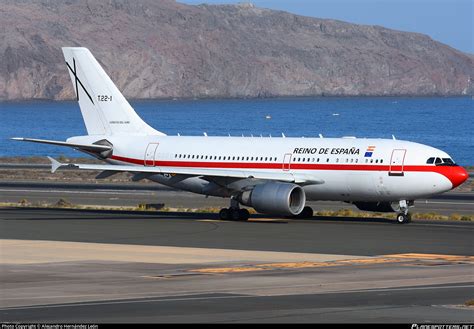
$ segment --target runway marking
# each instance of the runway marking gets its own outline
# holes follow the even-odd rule
[[[202,273],[235,273],[242,272],[261,271],[263,270],[268,271],[276,269],[293,269],[308,268],[329,267],[349,265],[366,265],[391,263],[403,262],[407,260],[390,258],[368,258],[366,259],[343,260],[324,262],[298,262],[276,263],[268,263],[242,267],[236,267],[208,268],[190,270],[190,271]]]
[[[257,222],[274,223],[288,223],[288,220],[284,219],[274,218],[250,218],[245,222],[252,222],[259,223]],[[238,221],[227,220],[213,219],[203,219],[201,220],[195,220],[198,222],[220,222],[224,223],[233,222],[231,223],[240,222]]]
[[[128,195],[132,194],[133,191],[133,195],[153,195],[154,193],[153,191],[147,192],[141,192],[133,190],[132,190],[125,192],[121,190],[95,190],[85,191],[57,190],[32,190],[12,189],[0,189],[0,192],[20,192],[43,193],[59,193],[82,194],[111,194],[124,195]]]
[[[233,273],[257,271],[269,271],[277,269],[291,269],[310,268],[327,267],[342,266],[346,265],[351,266],[398,263],[402,262],[419,261],[444,261],[450,263],[474,263],[474,256],[440,255],[442,254],[424,254],[409,253],[405,254],[382,255],[378,257],[355,259],[340,260],[323,262],[296,262],[268,263],[249,266],[204,268],[200,269],[194,269],[189,271],[203,273]]]
[[[246,266],[243,266],[239,267],[233,267],[213,268],[190,270],[193,272],[205,273],[212,274],[233,273],[251,272],[256,271],[260,271],[265,270],[264,268],[260,267],[255,267],[251,266],[245,267]]]
[[[456,205],[474,205],[474,203],[472,202],[452,202],[434,201],[430,201],[428,202],[424,202],[424,204],[439,204]]]
[[[405,254],[401,254],[385,255],[386,257],[395,258],[405,259],[426,260],[439,260],[451,262],[474,262],[474,256],[463,256],[455,255],[433,254],[425,254],[411,253],[407,253]]]

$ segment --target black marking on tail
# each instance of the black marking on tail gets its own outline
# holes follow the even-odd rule
[[[74,68],[73,70],[67,61],[66,62],[67,66],[74,76],[75,78],[75,85],[77,101],[79,101],[79,97],[78,84],[79,83],[82,88],[89,98],[91,102],[95,105],[92,98],[82,83],[78,77],[76,71],[76,67],[75,60],[73,57],[73,64]]]

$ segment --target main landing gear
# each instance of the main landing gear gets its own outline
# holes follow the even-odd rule
[[[408,213],[408,209],[410,205],[413,205],[413,202],[408,202],[405,200],[400,200],[399,203],[399,211],[396,218],[398,223],[403,224],[405,224],[411,222],[411,214]]]
[[[222,220],[242,221],[246,221],[249,219],[250,215],[249,211],[246,209],[240,209],[239,202],[233,198],[231,198],[230,207],[231,208],[224,208],[220,210],[219,214],[219,218]]]
[[[298,219],[305,219],[312,218],[314,215],[313,209],[311,207],[307,206],[305,206],[300,214],[296,215],[295,218]]]

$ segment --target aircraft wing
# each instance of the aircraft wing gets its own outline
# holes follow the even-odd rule
[[[61,163],[49,156],[52,165],[51,172],[53,173],[60,168],[72,168],[86,170],[97,170],[109,173],[116,172],[148,173],[153,174],[175,174],[193,176],[218,177],[225,177],[241,179],[254,179],[269,180],[287,182],[304,185],[317,184],[323,184],[324,181],[310,175],[290,173],[288,172],[264,172],[252,170],[225,169],[207,168],[168,167],[165,166],[155,167],[124,165],[81,164],[67,163]]]

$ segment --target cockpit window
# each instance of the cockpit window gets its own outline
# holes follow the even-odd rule
[[[443,158],[435,157],[431,157],[425,162],[428,164],[434,164],[437,166],[457,166],[451,158]]]
[[[450,158],[444,158],[442,159],[444,164],[449,165],[455,165],[454,161]]]

